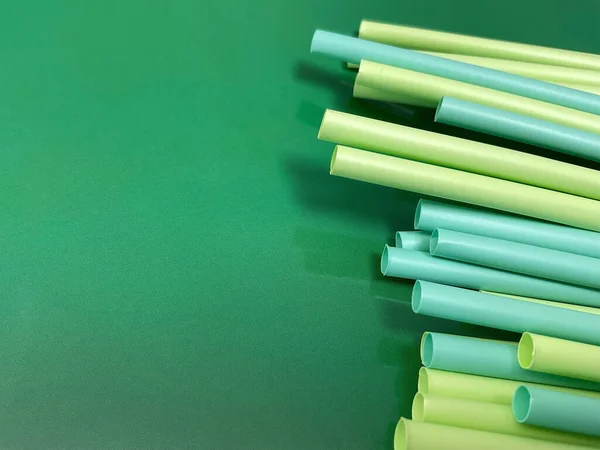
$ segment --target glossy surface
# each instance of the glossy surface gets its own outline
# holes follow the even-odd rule
[[[309,55],[310,38],[317,26],[351,34],[363,17],[588,51],[600,51],[597,29],[600,7],[596,0],[581,0],[576,9],[566,0],[484,4],[478,1],[435,2],[361,1],[276,1],[106,0],[102,2],[7,0],[0,15],[0,166],[2,322],[0,329],[0,447],[18,449],[343,449],[390,448],[398,416],[408,414],[417,383],[419,335],[426,329],[479,335],[481,329],[411,314],[408,285],[381,277],[378,259],[384,242],[393,243],[394,231],[411,227],[417,196],[328,176],[332,145],[316,141],[318,123],[325,107],[411,124],[411,112],[399,106],[374,107],[351,99],[353,75],[333,62]]]

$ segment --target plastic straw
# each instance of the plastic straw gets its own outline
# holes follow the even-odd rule
[[[600,309],[598,308],[591,307],[566,303],[545,300],[534,298],[529,297],[517,296],[509,294],[505,294],[489,291],[481,290],[482,293],[508,297],[532,303],[536,303],[559,307],[572,310],[584,312],[592,314],[600,315]]]
[[[353,96],[357,98],[363,98],[369,100],[378,100],[386,102],[399,103],[406,105],[422,107],[428,107],[430,103],[417,97],[412,97],[407,94],[394,94],[365,86],[355,83],[354,86]]]
[[[539,304],[525,302],[514,299],[485,294],[455,287],[421,281],[417,281],[413,290],[412,301],[412,308],[415,313],[436,317],[522,333],[528,331],[535,333],[598,345],[600,341],[600,316]]]
[[[485,57],[545,64],[594,70],[600,70],[600,56],[598,55],[554,48],[511,42],[470,36],[397,25],[374,22],[364,20],[361,24],[359,34],[361,38],[407,48]]]
[[[600,199],[600,172],[583,167],[504,148],[409,127],[330,110],[324,114],[319,133],[319,139],[405,158],[510,180],[591,198]]]
[[[531,333],[524,333],[518,345],[518,360],[521,367],[528,370],[600,382],[600,347],[592,345],[539,335]]]
[[[395,236],[395,243],[397,248],[401,248],[407,250],[424,251],[422,252],[429,251],[431,237],[431,233],[415,231],[408,231],[402,232],[398,231]]]
[[[443,284],[472,289],[498,292],[505,291],[506,293],[562,302],[572,302],[589,305],[600,304],[600,295],[599,291],[518,274],[434,257],[427,253],[410,251],[393,247],[385,246],[382,254],[381,269],[383,275],[407,279],[428,281]]]
[[[412,415],[413,421],[430,423],[504,434],[576,445],[600,448],[600,438],[569,433],[520,424],[514,418],[511,405],[504,405],[445,397],[439,397],[417,393],[412,403]]]
[[[535,187],[484,176],[412,161],[341,146],[337,146],[333,153],[330,170],[330,174],[386,186],[507,211],[592,230],[600,230],[600,202],[593,200]]]
[[[421,348],[421,357],[423,365],[428,368],[510,380],[564,387],[575,389],[584,389],[592,391],[600,391],[600,383],[592,382],[526,370],[520,367],[517,353],[518,343],[488,340],[447,334],[426,332],[423,336]],[[482,304],[483,309],[486,304]]]
[[[405,418],[401,418],[395,429],[394,440],[394,450],[403,450],[489,450],[581,450],[588,448],[570,444],[558,443],[528,438],[461,428],[429,423],[411,421]]]
[[[422,367],[419,371],[418,392],[435,396],[450,397],[481,402],[488,402],[511,406],[515,390],[521,385],[543,386],[563,392],[589,396],[595,398],[600,398],[600,392],[591,391],[544,385],[475,375],[433,369]]]
[[[483,236],[441,229],[435,229],[432,234],[430,250],[431,255],[454,260],[508,271],[592,288],[600,289],[600,259],[575,254],[536,246]],[[583,303],[588,306],[600,306],[600,304],[593,304]]]
[[[357,63],[366,60],[471,84],[526,97],[591,113],[600,114],[600,96],[551,83],[483,67],[438,57],[416,51],[409,50],[321,30],[317,30],[314,34],[311,46],[311,52],[322,54],[346,62]]]
[[[513,410],[514,416],[518,422],[530,425],[592,436],[600,436],[600,400],[578,395],[568,394],[538,387],[522,386],[516,390],[513,402]]]
[[[600,162],[600,134],[593,133],[535,118],[449,97],[444,97],[438,107],[434,121],[463,128],[555,150],[564,153]]]
[[[593,232],[495,212],[441,203],[428,200],[421,200],[417,207],[414,224],[416,229],[432,232],[435,228],[439,228],[501,239],[594,257],[600,258],[600,233]]]
[[[407,95],[418,98],[423,101],[431,108],[436,108],[443,96],[449,96],[537,118],[596,133],[600,133],[600,121],[596,115],[529,98],[440,77],[367,61],[362,61],[357,77],[358,84],[400,95]]]

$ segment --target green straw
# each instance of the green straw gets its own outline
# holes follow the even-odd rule
[[[393,157],[337,145],[332,157],[330,173],[334,175],[443,198],[506,211],[600,232],[600,202],[593,200],[522,184]]]
[[[396,156],[509,180],[591,198],[600,199],[600,172],[583,167],[504,148],[409,127],[330,110],[326,110],[318,135],[319,139]]]
[[[428,252],[430,247],[431,233],[419,231],[404,231],[402,232],[398,231],[395,236],[395,247],[407,250],[412,250],[417,251]]]
[[[600,347],[592,345],[525,332],[518,344],[518,360],[521,367],[533,371],[600,382]]]
[[[457,81],[367,61],[362,61],[357,77],[357,83],[372,88],[390,92],[394,94],[407,95],[421,99],[430,107],[435,109],[443,97],[448,96],[534,117],[556,123],[591,132],[600,133],[600,121],[597,115],[512,94]]]
[[[545,64],[594,70],[600,70],[600,56],[593,54],[540,46],[476,37],[451,33],[404,26],[374,22],[365,20],[361,22],[359,37],[365,39],[412,49],[468,55]]]
[[[431,423],[517,436],[596,448],[600,447],[600,438],[553,430],[520,424],[514,418],[511,404],[505,405],[446,397],[440,397],[417,393],[412,403],[412,421]]]
[[[559,302],[527,297],[501,293],[488,291],[484,290],[480,290],[482,293],[506,297],[512,298],[528,302],[548,305],[572,310],[584,312],[592,314],[600,315],[600,308],[596,308],[592,307]]]

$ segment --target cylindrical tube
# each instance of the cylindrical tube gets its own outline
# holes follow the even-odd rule
[[[432,256],[518,273],[570,284],[600,289],[600,259],[575,254],[536,246],[483,236],[441,229],[435,229],[432,234],[430,252]],[[591,304],[584,303],[588,306],[600,306],[600,304]]]
[[[412,161],[341,146],[337,146],[332,157],[330,174],[444,198],[502,210],[587,229],[600,231],[600,202],[593,200],[508,181]]]
[[[327,110],[324,115],[318,137],[323,140],[409,159],[519,182],[590,198],[600,199],[600,172],[586,168],[522,152],[418,129],[335,111]]]
[[[421,200],[417,207],[415,218],[415,229],[431,232],[438,228],[485,236],[574,253],[591,257],[600,258],[600,233],[583,230],[495,212],[452,205],[426,200]]]
[[[572,89],[552,83],[453,60],[446,59],[416,51],[396,47],[321,30],[317,30],[314,34],[311,46],[311,52],[322,54],[346,62],[357,63],[366,60],[458,81],[534,99],[549,103],[595,114],[600,114],[600,96]]]
[[[376,100],[402,104],[420,107],[429,107],[429,102],[420,99],[406,94],[391,95],[387,92],[360,85],[355,82],[353,91],[353,95],[355,98],[359,98],[371,100]]]
[[[510,298],[484,294],[475,291],[421,281],[417,281],[413,290],[412,303],[413,312],[436,317],[522,333],[528,331],[539,334],[593,344],[600,344],[600,316],[546,305],[525,302]]]
[[[540,387],[521,386],[516,390],[513,402],[513,411],[515,419],[520,423],[590,436],[600,436],[600,400],[583,396],[554,391]]]
[[[381,267],[383,275],[407,279],[428,281],[447,285],[494,292],[503,291],[509,294],[519,295],[561,302],[573,302],[586,305],[600,305],[600,291],[504,271],[435,257],[426,252],[416,252],[398,248],[386,246],[382,254]]]
[[[600,447],[600,438],[569,433],[524,425],[517,422],[514,417],[511,405],[504,405],[446,397],[439,397],[417,393],[412,403],[412,421],[430,423],[504,434],[562,443],[592,447],[596,448]]]
[[[401,248],[407,250],[413,250],[417,251],[428,252],[430,246],[431,234],[426,232],[412,231],[406,231],[402,232],[398,231],[395,236],[395,243],[397,248]]]
[[[501,137],[542,147],[600,162],[600,134],[593,133],[535,118],[450,97],[444,97],[438,107],[434,121],[446,124]]]
[[[423,336],[421,348],[421,356],[423,365],[428,368],[510,380],[594,391],[600,391],[600,383],[593,382],[532,371],[521,368],[518,362],[517,343],[487,340],[447,334],[426,332]]]
[[[432,108],[436,108],[443,96],[448,96],[534,117],[556,123],[600,134],[600,122],[597,115],[508,93],[449,79],[367,61],[363,61],[360,66],[356,82],[368,87],[396,94],[419,98]]]
[[[559,307],[572,310],[584,312],[592,314],[600,315],[600,308],[597,308],[579,305],[574,305],[572,304],[553,301],[544,300],[536,298],[527,297],[519,296],[509,294],[505,294],[489,291],[481,290],[482,293],[488,294],[508,297],[532,303],[536,303]]]
[[[365,20],[361,22],[359,34],[360,38],[412,49],[441,52],[536,63],[595,70],[600,70],[600,56],[598,55],[567,50],[492,39],[397,25],[369,21]]]
[[[543,386],[563,392],[589,396],[595,398],[600,398],[600,392],[545,385],[488,377],[421,367],[419,371],[418,386],[418,392],[436,396],[449,397],[482,402],[488,402],[511,406],[515,390],[522,385]]]
[[[533,371],[600,382],[600,347],[592,345],[530,333],[524,333],[518,345],[518,360],[521,367]]]
[[[412,421],[402,417],[395,429],[394,440],[394,450],[403,450],[490,450],[583,450],[590,447],[579,446],[571,444],[559,443],[503,434],[461,428],[429,423]]]

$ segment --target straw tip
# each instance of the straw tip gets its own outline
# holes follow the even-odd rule
[[[337,160],[339,146],[336,145],[332,154],[332,156],[330,164],[330,175],[333,175],[335,172]]]
[[[531,393],[527,387],[528,386],[520,385],[515,391],[512,404],[513,414],[518,423],[525,423],[529,418],[531,410],[532,402],[532,398]]]
[[[394,434],[394,450],[406,450],[408,445],[406,421],[408,419],[402,418],[398,422]]]
[[[414,313],[419,313],[420,308],[421,304],[422,290],[422,282],[419,280],[417,280],[414,285],[411,297],[411,306]]]
[[[310,53],[319,52],[324,39],[325,39],[327,35],[332,33],[319,29],[316,29],[311,40]]]
[[[381,267],[381,272],[384,276],[388,274],[387,273],[389,268],[391,258],[390,253],[390,246],[386,244],[382,253],[381,260],[380,269]]]

